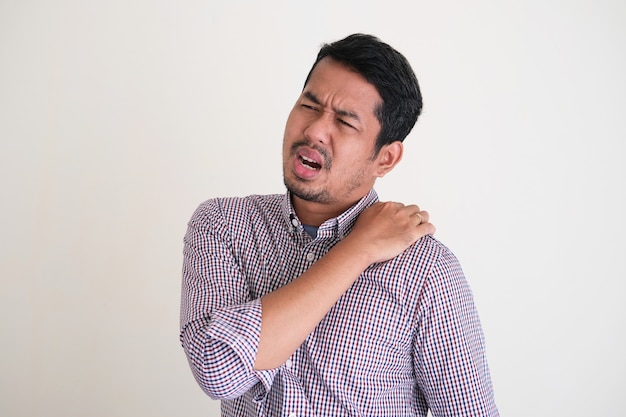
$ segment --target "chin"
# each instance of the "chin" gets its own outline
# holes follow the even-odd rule
[[[292,194],[304,201],[313,202],[322,204],[326,204],[332,202],[332,200],[328,194],[327,190],[316,190],[311,187],[307,187],[303,182],[295,183],[295,181],[284,178],[284,183],[288,191]]]

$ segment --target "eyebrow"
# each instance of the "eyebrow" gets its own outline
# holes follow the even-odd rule
[[[361,122],[359,115],[351,111],[335,108],[331,110],[339,116],[348,117],[354,119],[359,122]],[[318,105],[322,105],[320,101],[315,94],[309,91],[307,91],[302,94],[308,99],[311,100],[314,104]]]

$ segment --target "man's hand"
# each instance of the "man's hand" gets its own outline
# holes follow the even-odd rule
[[[358,245],[372,263],[386,261],[398,255],[423,236],[435,233],[435,228],[429,221],[429,215],[427,211],[423,211],[416,205],[406,205],[395,202],[378,202],[361,213],[351,233],[345,240],[352,240],[351,244]]]

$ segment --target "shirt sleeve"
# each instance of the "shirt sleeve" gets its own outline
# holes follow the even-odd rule
[[[430,272],[420,303],[420,324],[415,340],[414,351],[416,371],[419,386],[425,396],[434,417],[453,416],[487,416],[494,417],[499,415],[495,404],[489,371],[486,359],[484,339],[479,318],[474,303],[472,294],[463,274],[460,264],[454,255],[444,248]]]
[[[191,218],[184,240],[184,249],[181,300],[181,328],[180,339],[195,378],[205,393],[214,399],[232,399],[242,395],[254,387],[257,398],[262,398],[271,386],[276,370],[258,371],[253,369],[260,336],[262,308],[259,299],[250,300],[248,286],[233,254],[230,235],[220,210],[217,200],[210,200],[199,207]]]

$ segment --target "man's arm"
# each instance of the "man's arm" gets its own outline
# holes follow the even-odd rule
[[[497,417],[498,413],[494,398],[485,352],[485,347],[482,329],[471,291],[456,257],[444,247],[431,271],[420,299],[420,320],[414,343],[415,371],[419,386],[426,397],[433,416],[474,416]]]
[[[211,199],[197,208],[189,222],[185,237],[181,297],[181,328],[180,339],[195,378],[205,393],[214,399],[237,398],[262,380],[266,388],[271,385],[273,374],[266,372],[254,373],[253,368],[261,328],[261,309],[260,300],[250,300],[248,284],[239,264],[232,254],[232,242],[228,226],[222,214],[221,202]]]
[[[272,369],[284,363],[295,351],[341,296],[367,267],[373,263],[385,261],[398,255],[421,237],[434,232],[434,226],[428,222],[428,213],[413,205],[408,206],[398,203],[383,203],[379,202],[365,210],[359,217],[351,233],[299,277],[290,283],[262,297],[262,322],[260,340],[255,362],[254,369]]]

